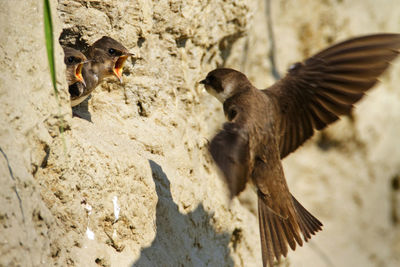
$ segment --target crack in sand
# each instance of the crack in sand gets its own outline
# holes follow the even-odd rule
[[[273,28],[271,10],[271,2],[270,0],[266,0],[266,12],[267,24],[268,34],[267,34],[270,41],[270,49],[268,55],[269,60],[271,64],[271,73],[275,80],[280,80],[281,76],[277,69],[276,62],[276,53],[275,40],[273,32]]]
[[[9,160],[7,156],[1,147],[0,146],[0,151],[3,155],[6,160],[10,175],[11,179],[15,181],[15,185],[12,187],[17,197],[19,202],[19,206],[21,211],[23,223],[25,224],[25,217],[22,205],[22,201],[20,196],[19,195],[16,185],[16,180],[13,173],[12,169],[10,165]]]

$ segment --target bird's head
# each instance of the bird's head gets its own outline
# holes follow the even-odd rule
[[[240,72],[232,69],[226,68],[220,68],[212,71],[208,73],[208,74],[204,80],[199,82],[204,85],[208,93],[209,93],[218,99],[222,104],[229,98],[239,92],[243,90],[244,86],[250,84],[246,76]]]
[[[98,63],[98,64],[102,66],[98,68],[99,72],[99,79],[114,76],[118,78],[122,83],[122,70],[125,63],[128,57],[134,55],[128,51],[122,44],[110,37],[104,36],[95,42],[89,49],[88,54],[95,62],[94,64]]]
[[[85,83],[84,79],[82,75],[82,68],[84,64],[88,62],[88,61],[84,54],[77,50],[69,47],[63,47],[64,51],[64,61],[66,65],[66,69],[67,79],[68,85],[71,85],[75,83],[79,82],[85,85]]]

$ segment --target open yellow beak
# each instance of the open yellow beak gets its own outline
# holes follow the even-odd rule
[[[86,84],[82,75],[82,68],[84,63],[80,63],[80,65],[79,63],[75,71],[75,76],[79,82],[80,81],[86,88]]]
[[[127,60],[128,57],[132,55],[130,52],[129,54],[121,56],[118,59],[115,63],[113,70],[113,71],[115,75],[120,81],[122,84],[122,70],[126,60]]]

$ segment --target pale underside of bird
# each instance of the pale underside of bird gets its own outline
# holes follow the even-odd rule
[[[242,192],[250,179],[258,189],[258,210],[263,266],[272,266],[274,258],[279,261],[282,256],[287,257],[288,245],[293,251],[298,243],[301,247],[303,243],[300,233],[305,241],[309,240],[316,232],[322,230],[322,223],[307,211],[290,193],[284,175],[281,160],[294,151],[313,135],[315,130],[320,130],[339,119],[340,115],[350,114],[354,104],[364,96],[365,92],[371,88],[378,82],[377,78],[389,67],[391,62],[398,56],[400,47],[400,34],[376,34],[351,39],[329,47],[300,63],[293,64],[286,76],[265,90],[260,90],[254,87],[243,73],[230,69],[218,69],[211,71],[201,83],[205,85],[207,91],[222,102],[227,121],[210,143],[209,151],[227,183],[231,198]]]

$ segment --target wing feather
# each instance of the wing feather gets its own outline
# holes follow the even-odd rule
[[[353,104],[360,100],[366,92],[378,82],[377,78],[390,66],[390,62],[398,56],[400,47],[400,34],[375,34],[351,39],[332,46],[320,52],[301,63],[294,64],[286,76],[264,92],[277,98],[281,116],[279,145],[281,159],[295,150],[313,135],[315,129],[320,130],[339,119],[340,115],[349,114],[353,108]]]
[[[249,155],[249,141],[248,134],[245,128],[239,126],[237,123],[228,122],[223,125],[223,129],[213,138],[209,146],[209,151],[214,160],[221,171],[228,185],[231,197],[238,195],[242,191],[244,190],[247,180],[249,171],[249,164],[250,160]]]

